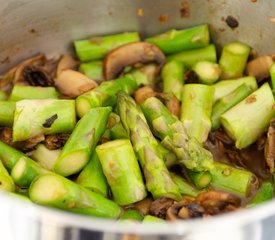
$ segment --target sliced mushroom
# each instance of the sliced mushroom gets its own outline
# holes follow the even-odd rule
[[[223,212],[227,212],[232,211],[238,209],[241,205],[241,201],[240,197],[237,196],[230,193],[215,191],[208,191],[200,193],[197,197],[195,202],[199,203],[205,210],[205,211],[211,215],[215,215]]]
[[[29,66],[25,66],[23,70],[23,77],[24,79],[29,85],[34,86],[39,86],[43,87],[52,86],[53,84],[53,80],[42,68],[35,66],[31,65]]]
[[[146,99],[156,95],[156,92],[149,86],[145,86],[141,88],[140,88],[134,92],[134,97],[137,104],[142,104]]]
[[[274,171],[275,153],[275,118],[271,120],[267,135],[267,140],[265,145],[265,149],[264,153],[266,161],[271,173],[275,172]]]
[[[97,83],[89,78],[83,74],[79,72],[72,70],[68,69],[70,70],[63,70],[55,80],[55,85],[61,93],[69,97],[74,98],[96,87]]]
[[[251,76],[255,76],[255,78],[259,81],[260,81],[269,76],[269,69],[273,62],[273,60],[271,56],[260,56],[248,62],[245,71],[247,75]]]
[[[126,66],[132,66],[139,63],[143,63],[144,64],[154,62],[161,68],[165,62],[165,56],[158,47],[152,44],[144,42],[136,42],[134,43],[126,44],[111,51],[105,58],[104,63],[103,61],[104,76],[106,80],[114,79],[120,75],[120,74]]]
[[[44,143],[46,147],[50,150],[54,150],[62,148],[64,146],[70,135],[69,134],[61,133],[63,134],[47,135],[45,138]]]
[[[176,98],[174,94],[170,93],[157,93],[156,96],[158,98],[164,103],[170,112],[176,116],[179,116],[180,112],[180,103],[178,99]]]
[[[70,69],[75,70],[78,64],[78,60],[77,62],[72,56],[68,55],[64,55],[60,60],[57,67],[56,76],[58,77],[61,73],[62,71]]]
[[[144,216],[148,214],[149,214],[150,207],[153,201],[153,199],[148,197],[149,198],[146,198],[134,204],[133,208],[134,206],[134,210],[135,209],[141,212]]]
[[[149,209],[150,214],[151,214],[160,218],[161,218],[165,219],[167,210],[169,208],[173,205],[174,201],[173,199],[163,197],[158,199],[157,199],[153,201],[150,207],[150,211]]]
[[[140,71],[146,75],[150,86],[154,86],[157,81],[157,77],[160,71],[160,68],[155,64],[146,64],[146,65],[138,69],[140,70]]]

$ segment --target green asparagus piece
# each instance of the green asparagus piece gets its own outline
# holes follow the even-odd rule
[[[236,194],[243,196],[247,196],[249,193],[250,188],[253,183],[257,180],[256,176],[252,173],[246,170],[240,169],[237,168],[223,163],[215,162],[214,161],[214,166],[215,166],[210,172],[212,176],[211,186],[220,190],[223,190],[235,193]]]
[[[10,192],[14,192],[15,190],[15,186],[13,180],[4,166],[1,160],[0,163],[0,190],[2,190]]]
[[[184,81],[184,67],[181,61],[173,60],[171,61],[166,63],[162,70],[161,74],[163,81],[163,91],[167,93],[172,93],[181,101],[182,88]]]
[[[221,123],[223,127],[226,132],[231,138],[235,140],[235,144],[238,149],[244,148],[248,146],[257,140],[267,129],[269,125],[270,120],[275,116],[275,111],[274,107],[275,101],[270,87],[267,82],[256,91],[251,94],[246,98],[232,108],[226,112],[220,117]]]
[[[116,139],[125,139],[129,138],[129,137],[125,129],[120,121],[114,125],[110,130],[110,133],[111,139],[115,140]]]
[[[85,40],[80,40],[74,41],[75,50],[78,57],[81,61],[89,61],[94,60],[103,59],[107,53],[113,49],[118,47],[129,43],[134,42],[140,41],[139,33],[135,32],[129,32],[131,33],[126,33],[111,35],[107,36],[95,37]]]
[[[190,68],[195,64],[200,61],[207,61],[216,63],[215,62],[217,61],[215,45],[211,44],[210,45],[203,48],[202,48],[191,50],[182,51],[182,52],[171,55],[168,58],[167,56],[167,61],[176,60],[181,61],[186,67]]]
[[[101,195],[90,191],[79,185],[61,176],[51,173],[41,175],[34,180],[29,189],[30,198],[33,202],[44,205],[54,207],[81,214],[101,217],[108,218],[117,218],[121,215],[121,210],[117,204],[110,200],[105,198]]]
[[[41,100],[23,100],[16,102],[16,106],[14,118],[13,133],[13,141],[23,141],[41,134],[45,134],[64,133],[72,131],[76,123],[75,104],[74,100],[43,99]]]
[[[144,114],[149,124],[152,128],[156,136],[162,140],[162,144],[169,150],[175,153],[178,159],[178,163],[185,165],[189,169],[196,171],[205,171],[210,170],[213,166],[213,157],[211,153],[202,147],[196,139],[188,137],[186,131],[182,122],[178,120],[175,116],[171,114],[161,101],[154,97],[151,97],[144,101],[141,107]]]
[[[164,159],[165,164],[168,169],[173,166],[177,164],[177,156],[171,151],[164,147],[161,143],[161,142],[158,141],[158,151],[163,159]]]
[[[219,62],[219,64],[222,70],[222,79],[229,79],[242,77],[247,61],[248,57],[250,53],[250,47],[242,43],[238,42],[227,43],[223,48],[222,53]]]
[[[138,88],[138,85],[135,78],[131,75],[127,75],[125,76],[115,80],[107,81],[104,82],[94,89],[84,94],[79,96],[76,100],[76,108],[77,114],[79,117],[83,117],[91,108],[103,106],[114,106],[116,103],[116,93],[119,91],[124,91],[127,93],[132,94],[134,90]]]
[[[4,91],[0,90],[0,101],[4,101],[7,100],[7,95]]]
[[[59,95],[59,94],[54,87],[38,87],[28,86],[18,85],[14,85],[14,86],[10,95],[9,98],[10,101],[18,101],[26,99],[57,99]]]
[[[235,90],[240,86],[245,83],[247,85],[254,91],[258,89],[257,81],[256,81],[255,77],[249,76],[247,77],[240,78],[238,79],[230,80],[226,80],[220,81],[217,83],[213,85],[215,89],[214,98],[214,103],[221,98],[229,94]]]
[[[211,119],[212,125],[212,130],[217,130],[220,126],[220,116],[248,96],[248,95],[252,93],[252,88],[244,83],[238,87],[233,91],[229,94],[221,98],[215,103],[213,107]]]
[[[166,197],[171,198],[176,200],[180,200],[181,196],[179,190],[177,186],[173,181],[165,165],[163,158],[159,151],[159,143],[154,137],[151,132],[144,116],[142,112],[133,99],[125,93],[121,92],[118,95],[117,110],[120,116],[122,123],[129,135],[135,152],[142,168],[146,183],[147,190],[152,193],[153,197],[156,199],[160,197]]]
[[[20,200],[22,200],[26,203],[28,203],[32,204],[32,201],[28,198],[30,197],[21,194],[10,192],[8,192],[8,196],[9,195],[12,197],[16,198]]]
[[[85,63],[81,63],[79,67],[79,71],[83,73],[88,77],[97,82],[100,83],[104,80],[103,71],[103,65],[102,61],[93,61],[91,62]]]
[[[14,121],[15,103],[16,102],[6,101],[0,101],[0,126],[3,126],[12,127]]]
[[[181,114],[180,119],[183,123],[189,137],[193,137],[197,139],[201,143],[205,142],[211,129],[211,117],[212,107],[214,92],[214,87],[200,84],[188,84],[183,87],[182,96]]]
[[[1,141],[0,142],[0,159],[5,167],[10,173],[12,169],[16,163],[24,154],[16,149],[12,147]]]
[[[269,200],[273,199],[274,191],[274,187],[273,183],[269,182],[263,182],[253,198],[251,199],[246,207],[248,207],[249,208],[264,202]]]
[[[43,168],[37,163],[31,159],[25,156],[23,156],[18,160],[12,169],[11,174],[11,176],[16,184],[17,185],[21,187],[28,187],[35,178],[40,175],[47,172],[47,170]]]
[[[94,151],[91,156],[90,160],[88,163],[80,173],[77,179],[77,183],[82,186],[94,192],[101,194],[105,197],[107,197],[108,193],[108,186],[106,178],[103,172],[101,164],[97,155],[95,151]]]
[[[177,53],[177,52],[190,49],[194,49],[204,47],[208,45],[210,40],[208,25],[200,25],[190,28],[181,30],[177,30],[173,29],[165,33],[152,37],[146,39],[144,40],[148,42],[154,44],[160,48],[165,54]]]
[[[109,115],[112,110],[112,107],[101,107],[92,109],[79,121],[73,131],[62,150],[62,151],[55,164],[53,170],[63,176],[68,176],[79,172],[88,162],[91,154],[94,150],[100,137],[104,133],[107,122]]]
[[[180,190],[181,194],[190,196],[195,197],[199,194],[199,190],[198,190],[187,182],[184,178],[180,176],[173,173],[171,173],[172,178],[173,180],[178,186]]]
[[[211,172],[206,171],[202,172],[197,172],[191,171],[187,169],[186,170],[188,176],[194,184],[198,189],[201,189],[205,188],[211,183],[212,177],[210,173]]]
[[[271,65],[270,69],[270,73],[271,81],[273,92],[275,95],[275,62]]]
[[[120,205],[128,205],[139,201],[145,198],[147,195],[146,189],[144,185],[141,172],[132,146],[130,140],[126,139],[119,140],[114,140],[103,144],[96,147],[96,152],[100,161],[104,173],[110,186],[115,202]]]
[[[206,61],[199,61],[201,62],[197,62],[192,68],[192,70],[196,73],[199,78],[200,83],[210,85],[216,82],[220,77],[222,73],[222,72],[218,64],[212,62]]]
[[[121,220],[127,220],[134,221],[132,220],[137,221],[142,221],[144,217],[143,216],[140,211],[132,209],[127,209],[129,210],[125,210],[120,217]]]
[[[162,219],[151,215],[146,215],[143,220],[143,223],[163,223],[166,221]]]
[[[28,156],[32,158],[34,160],[42,167],[48,170],[52,170],[54,165],[58,158],[61,152],[61,150],[60,149],[52,150],[48,149],[44,144],[38,144],[36,147],[36,149],[28,153]]]

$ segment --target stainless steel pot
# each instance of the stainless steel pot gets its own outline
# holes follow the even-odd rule
[[[229,41],[238,40],[249,44],[261,54],[274,52],[275,46],[275,0],[246,1],[232,0],[228,1],[202,0],[189,0],[190,17],[181,17],[180,12],[181,4],[188,2],[184,0],[104,0],[100,1],[92,0],[84,0],[80,1],[70,0],[49,1],[45,0],[0,0],[0,72],[5,71],[13,65],[23,59],[41,52],[51,54],[67,52],[72,50],[71,40],[89,36],[136,30],[140,32],[145,36],[162,32],[170,28],[181,28],[203,23],[210,23],[212,39],[220,46]],[[275,234],[274,226],[275,218],[275,201],[270,202],[251,210],[245,210],[205,220],[193,220],[176,223],[169,223],[153,225],[149,224],[128,224],[87,217],[26,203],[2,193],[0,197],[0,239],[7,240],[79,240],[94,239],[101,240],[140,239],[144,240],[205,239],[232,239],[236,240],[243,239],[271,239]],[[235,16],[239,23],[239,27],[233,30],[228,26],[224,20],[229,15]],[[161,24],[159,20],[160,15],[167,15],[169,19]],[[137,16],[137,11],[141,7],[144,11],[144,16]]]

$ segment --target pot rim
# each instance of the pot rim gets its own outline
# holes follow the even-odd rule
[[[184,220],[176,222],[154,223],[147,223],[149,224],[122,222],[81,215],[43,206],[38,205],[20,200],[13,196],[4,193],[0,193],[0,201],[2,206],[9,207],[14,214],[24,214],[27,218],[29,220],[40,222],[43,224],[52,225],[63,228],[76,228],[94,231],[117,233],[127,233],[143,235],[187,235],[192,232],[194,233],[194,229],[201,232],[207,231],[215,231],[220,230],[223,228],[230,229],[234,228],[234,229],[246,226],[246,225],[254,223],[275,214],[275,200],[270,201],[250,209],[243,209],[235,212],[224,214],[207,219],[196,219]]]

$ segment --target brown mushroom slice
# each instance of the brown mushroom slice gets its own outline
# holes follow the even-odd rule
[[[205,210],[205,211],[211,215],[215,215],[223,212],[227,212],[232,211],[238,209],[241,205],[241,198],[233,194],[224,192],[216,191],[207,191],[199,194],[196,199],[196,202],[202,206]]]
[[[63,70],[60,74],[55,80],[55,85],[60,92],[61,93],[66,96],[72,98],[74,98],[96,87],[97,83],[89,78],[83,74],[79,72],[72,70],[68,69],[70,70]]]
[[[62,133],[61,134],[47,135],[45,138],[44,143],[46,147],[50,150],[56,150],[62,148],[64,146],[70,135],[71,134]]]
[[[272,57],[267,55],[268,56],[261,56],[254,59],[248,62],[245,70],[246,74],[250,76],[254,76],[258,81],[260,81],[269,76],[269,71],[271,64],[272,66],[273,61]]]
[[[180,103],[178,99],[176,98],[174,94],[170,93],[157,93],[156,96],[158,98],[163,102],[171,113],[179,117],[180,111]]]
[[[141,104],[148,98],[152,97],[156,95],[155,91],[149,86],[145,86],[140,88],[134,92],[134,98],[137,104]]]
[[[150,86],[154,86],[157,81],[157,77],[160,71],[160,69],[156,64],[150,63],[152,64],[147,64],[144,66],[138,69],[140,70],[140,71],[146,75]]]
[[[163,197],[162,197],[153,201],[150,207],[149,213],[160,218],[161,218],[165,219],[168,208],[172,206],[174,202],[174,200],[169,198]]]
[[[67,70],[70,69],[75,70],[77,68],[78,62],[78,61],[74,59],[71,55],[64,55],[60,60],[57,67],[56,76],[58,77],[61,73],[63,70]]]
[[[265,146],[264,153],[266,161],[267,164],[269,168],[271,173],[275,172],[274,171],[275,153],[275,118],[273,118],[270,123],[269,130],[268,128],[267,138]]]
[[[152,44],[145,42],[136,42],[134,43],[127,44],[117,48],[108,53],[104,60],[103,64],[104,76],[106,80],[114,79],[117,78],[126,66],[132,66],[139,63],[145,64],[153,62],[157,64],[159,68],[162,67],[165,62],[165,56],[159,48]]]
[[[133,208],[141,212],[144,216],[148,214],[149,214],[150,207],[153,201],[153,199],[148,197],[138,202],[133,205]]]

